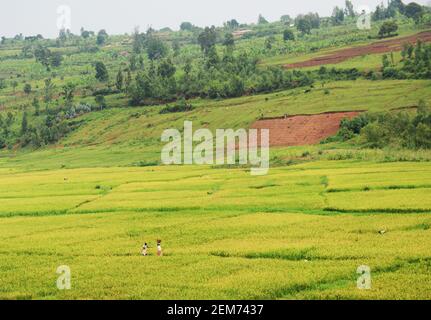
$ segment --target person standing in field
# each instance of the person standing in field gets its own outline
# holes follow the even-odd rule
[[[157,240],[157,254],[159,257],[163,256],[163,254],[161,244],[161,240]]]
[[[144,243],[142,250],[142,254],[143,256],[147,256],[148,254],[148,247],[147,243]]]

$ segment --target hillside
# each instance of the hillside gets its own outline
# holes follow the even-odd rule
[[[0,52],[0,299],[425,299],[431,299],[431,256],[429,252],[431,217],[431,8],[423,6],[419,15],[412,16],[398,0],[373,11],[370,30],[357,27],[358,13],[336,7],[331,18],[310,14],[268,23],[261,15],[257,24],[228,21],[222,26],[201,28],[184,22],[178,30],[135,30],[130,34],[116,35],[82,29],[79,35],[63,29],[56,40],[35,36],[2,37]],[[269,172],[265,175],[252,177],[249,164],[163,165],[161,133],[172,128],[183,134],[185,121],[192,121],[194,130],[207,129],[213,134],[218,129],[270,129]],[[57,266],[69,265],[73,273],[73,289],[60,291],[55,285]],[[362,291],[357,283],[359,266],[370,266],[373,287]],[[159,239],[163,240],[164,257],[156,256],[155,243]],[[143,242],[150,243],[150,255],[143,257],[141,251]]]

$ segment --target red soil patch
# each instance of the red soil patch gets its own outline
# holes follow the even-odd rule
[[[376,54],[402,50],[404,44],[408,43],[411,44],[415,44],[419,39],[423,42],[431,42],[431,31],[426,31],[411,36],[375,42],[368,45],[351,48],[343,49],[327,55],[314,58],[306,61],[285,65],[285,67],[291,69],[317,66],[329,64],[336,64],[348,60],[352,58],[370,54]]]
[[[252,125],[253,129],[270,129],[270,146],[295,146],[315,144],[318,143],[328,137],[336,134],[340,127],[340,123],[342,119],[347,118],[351,119],[362,113],[359,111],[353,112],[335,112],[312,115],[300,115],[283,118],[269,119],[259,120]]]

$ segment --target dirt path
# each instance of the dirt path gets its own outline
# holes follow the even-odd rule
[[[270,146],[295,146],[315,144],[318,143],[328,137],[336,134],[339,129],[341,120],[345,118],[353,118],[361,113],[360,111],[356,111],[352,112],[335,112],[312,115],[298,115],[285,118],[267,119],[257,121],[252,126],[253,129],[270,129]]]
[[[286,65],[284,66],[289,69],[298,68],[311,67],[316,66],[339,63],[355,57],[371,54],[385,53],[393,51],[400,51],[405,43],[415,44],[419,40],[426,42],[431,42],[431,31],[426,31],[410,36],[380,41],[372,43],[371,44],[352,48],[343,49],[330,54],[314,58],[309,60]]]

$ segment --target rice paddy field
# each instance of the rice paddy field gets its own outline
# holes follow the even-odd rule
[[[197,166],[130,168],[98,168],[33,171],[0,169],[0,299],[429,299],[431,295],[431,259],[429,247],[431,240],[431,197],[431,164],[426,162],[392,163],[326,160],[283,167],[272,168],[267,176],[252,177],[247,169],[221,169]],[[56,286],[56,268],[61,265],[68,265],[72,271],[71,290],[59,291]],[[371,268],[372,290],[358,290],[356,269],[363,264]],[[156,257],[155,239],[163,239],[164,258]],[[150,244],[150,257],[142,257],[139,252],[144,241]]]
[[[182,132],[184,121],[193,121],[194,129],[251,128],[257,120],[334,112],[415,112],[420,102],[431,104],[431,79],[394,79],[316,80],[313,85],[244,96],[226,99],[194,96],[186,101],[194,107],[182,112],[162,113],[167,104],[159,101],[132,106],[127,90],[114,90],[117,72],[132,69],[133,38],[129,35],[110,35],[107,43],[96,46],[96,38],[82,39],[77,35],[63,45],[53,40],[40,40],[41,44],[62,55],[61,65],[49,70],[24,52],[26,40],[7,39],[0,46],[0,116],[14,118],[0,133],[6,135],[0,149],[0,300],[115,299],[175,300],[212,299],[241,300],[245,299],[280,300],[303,299],[431,299],[431,150],[390,147],[371,149],[355,140],[322,143],[313,145],[270,147],[270,172],[264,176],[252,176],[248,166],[161,166],[161,134],[165,129],[174,128]],[[301,62],[342,50],[373,44],[383,21],[373,23],[372,30],[359,30],[352,19],[341,26],[326,25],[306,35],[294,30],[297,40],[283,41],[286,24],[279,22],[250,26],[255,34],[236,40],[235,55],[246,53],[258,58],[259,69]],[[90,111],[63,120],[71,129],[56,140],[38,145],[24,145],[20,133],[47,122],[51,111],[60,110],[66,101],[66,83],[77,85],[73,103],[93,105]],[[177,78],[182,75],[185,62],[191,60],[195,68],[205,61],[194,34],[184,31],[156,32],[169,45],[167,57],[173,61]],[[370,52],[327,67],[382,73],[382,55]],[[429,30],[429,25],[418,25],[410,19],[399,18],[398,38]],[[68,266],[71,272],[71,290],[58,290],[59,266]],[[358,267],[370,268],[371,287],[360,290]],[[110,81],[103,82],[96,80],[94,66],[97,61],[105,63]],[[156,242],[162,239],[163,257],[157,256]],[[141,69],[150,64],[149,57],[143,52]],[[144,242],[149,243],[149,256],[141,256]],[[51,98],[47,99],[47,79],[52,79]],[[222,58],[226,48],[220,42],[215,47]],[[399,50],[392,53],[395,64],[403,58]],[[100,94],[107,104],[95,107]],[[320,66],[304,68],[303,72],[318,70]],[[181,46],[176,54],[173,44],[177,41]],[[145,70],[134,70],[133,78]],[[64,111],[55,115],[64,118]],[[23,91],[30,84],[30,92]]]

